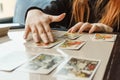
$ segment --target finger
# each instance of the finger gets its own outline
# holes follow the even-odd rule
[[[25,27],[24,38],[25,39],[27,39],[28,36],[31,31],[29,26],[27,24]]]
[[[68,30],[68,32],[69,32],[73,33],[78,31],[81,26],[82,26],[83,22],[80,22],[78,23]]]
[[[63,13],[57,16],[49,16],[49,17],[51,20],[51,22],[58,22],[64,19],[64,18],[66,14],[67,13]]]
[[[81,33],[84,31],[85,31],[91,28],[93,26],[89,23],[84,23],[81,27],[78,32]]]
[[[43,24],[44,26],[45,31],[47,35],[50,42],[54,42],[54,40],[52,32],[49,25],[47,24]]]
[[[32,26],[31,28],[33,40],[36,42],[40,42],[39,36],[38,33],[36,26]]]
[[[49,43],[49,40],[44,28],[43,25],[39,24],[38,23],[37,28],[38,32],[40,37],[44,43]]]
[[[92,25],[91,30],[90,28],[89,33],[92,33],[97,30],[98,26],[97,28],[97,25],[93,24],[95,25]]]
[[[70,28],[67,32],[72,33],[72,28],[74,27]]]

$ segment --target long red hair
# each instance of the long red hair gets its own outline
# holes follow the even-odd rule
[[[120,0],[109,0],[106,6],[103,8],[104,12],[102,14],[102,18],[98,21],[101,23],[103,23],[112,27],[113,27],[114,24],[118,22],[118,26],[119,25],[120,13],[120,5],[118,5],[120,2]],[[86,23],[89,19],[90,11],[88,3],[88,0],[73,0],[72,14],[72,18],[73,16],[76,22],[84,22],[84,19]],[[95,6],[95,8],[97,8],[100,7],[101,3],[105,0],[98,0]],[[83,15],[86,13],[88,15]],[[94,9],[96,10],[98,9]]]

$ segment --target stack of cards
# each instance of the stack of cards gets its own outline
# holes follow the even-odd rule
[[[103,34],[97,33],[97,35],[96,33],[92,39],[94,41],[115,41],[116,37],[116,35],[112,34]]]
[[[59,67],[59,70],[53,75],[56,77],[61,79],[62,78],[64,80],[91,80],[93,77],[100,63],[100,60],[94,60],[82,58],[77,58],[73,57],[71,58],[62,65],[60,69]]]
[[[43,54],[39,54],[39,55],[35,57],[24,65],[23,64],[22,70],[32,73],[49,74],[47,73],[49,73],[59,65],[64,59],[65,58],[61,56],[56,54],[53,54],[49,53],[51,54],[45,53],[41,53]]]
[[[65,40],[63,43],[58,46],[59,48],[64,49],[78,49],[83,46],[86,42],[85,41],[77,40]]]

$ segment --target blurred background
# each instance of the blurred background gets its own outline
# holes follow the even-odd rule
[[[0,19],[3,18],[11,17],[15,14],[14,13],[15,8],[16,0],[0,0]]]

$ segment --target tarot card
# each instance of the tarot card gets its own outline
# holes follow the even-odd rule
[[[35,43],[35,45],[34,43],[35,47],[46,48],[51,48],[55,46],[61,42],[63,40],[60,40],[56,39],[55,42],[51,43],[47,43],[47,44],[43,42]]]
[[[49,73],[59,65],[64,59],[65,58],[61,56],[56,54],[49,54],[43,53],[39,55],[34,58],[28,62],[23,66],[23,70],[29,72],[34,73],[47,74]]]
[[[100,63],[100,60],[96,60],[81,58],[77,58],[73,57],[71,58],[65,63],[63,65],[55,74],[54,76],[57,77],[59,77],[70,80],[91,80],[95,73]]]
[[[12,71],[27,61],[28,59],[24,52],[19,51],[15,51],[15,52],[8,53],[8,54],[0,58],[0,70],[3,71]]]
[[[97,35],[96,33],[92,39],[94,41],[115,41],[116,37],[116,35],[112,34],[101,34],[97,33]]]
[[[70,33],[66,32],[65,34],[61,36],[62,38],[71,39],[73,40],[78,38],[82,35],[78,33]]]
[[[60,47],[58,48],[65,49],[78,49],[83,46],[86,42],[87,41],[75,40],[66,40],[58,46]]]
[[[64,35],[66,33],[63,31],[52,30],[53,36],[56,38],[58,38]]]

